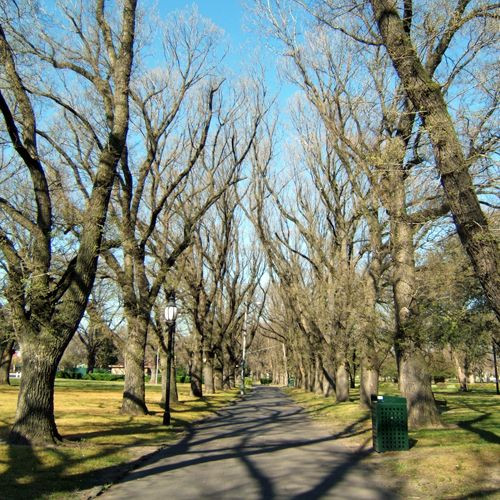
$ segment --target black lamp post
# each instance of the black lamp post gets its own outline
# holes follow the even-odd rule
[[[173,290],[170,294],[165,311],[165,317],[168,327],[167,361],[166,377],[166,383],[165,406],[163,418],[163,425],[170,425],[170,396],[171,376],[173,357],[173,343],[175,332],[175,327],[177,315],[177,309],[175,301],[175,293]]]
[[[245,374],[246,352],[247,330],[247,322],[248,306],[247,304],[244,314],[244,322],[242,332],[242,350],[241,373],[240,394],[243,395],[245,394]]]

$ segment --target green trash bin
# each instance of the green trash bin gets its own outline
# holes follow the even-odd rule
[[[295,378],[293,377],[289,377],[288,380],[288,387],[295,387]]]
[[[400,450],[408,450],[409,448],[407,411],[406,398],[393,396],[372,396],[372,422],[373,444],[375,451],[380,452]]]

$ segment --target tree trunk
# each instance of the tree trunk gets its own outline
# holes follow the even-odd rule
[[[231,388],[230,381],[230,371],[228,367],[226,366],[223,367],[222,378],[222,385],[223,389],[229,389]]]
[[[390,231],[392,247],[393,272],[392,281],[393,286],[395,322],[396,327],[395,336],[395,347],[399,381],[401,394],[407,399],[409,424],[414,428],[418,427],[435,426],[439,421],[439,414],[432,394],[431,383],[431,378],[428,367],[422,358],[420,351],[412,339],[413,334],[411,321],[416,307],[414,299],[414,292],[416,287],[414,254],[413,227],[406,221],[405,188],[401,172],[393,171],[393,178],[392,209],[390,215]]]
[[[15,422],[10,432],[9,441],[15,444],[30,444],[59,443],[62,439],[57,430],[54,415],[54,385],[56,370],[64,348],[54,352],[46,350],[43,345],[33,342],[28,345],[21,342],[21,348],[23,364],[23,373],[20,384]]]
[[[451,353],[455,366],[456,370],[457,378],[459,382],[459,390],[462,392],[468,392],[467,379],[466,368],[464,367],[457,354],[450,348]]]
[[[96,350],[94,346],[90,347],[91,346],[87,347],[87,366],[86,373],[88,374],[93,372],[95,368],[96,362]]]
[[[285,343],[283,343],[282,346],[283,359],[284,375],[284,386],[288,385],[289,373],[288,368],[288,364],[287,349]]]
[[[348,370],[350,382],[350,387],[351,389],[355,389],[355,368],[354,370],[354,375],[353,372],[350,370]]]
[[[53,271],[51,264],[51,244],[54,238],[53,227],[52,199],[36,145],[35,116],[23,83],[17,74],[13,57],[2,30],[0,57],[2,66],[6,67],[12,82],[17,101],[22,100],[23,137],[27,145],[15,138],[13,145],[30,171],[37,203],[36,224],[38,230],[30,232],[34,242],[28,252],[32,273],[24,285],[19,283],[19,272],[9,270],[9,285],[6,289],[23,357],[23,369],[15,421],[9,437],[12,442],[56,442],[60,440],[55,423],[54,413],[54,383],[57,366],[65,349],[73,336],[84,313],[94,282],[108,207],[117,166],[125,145],[129,122],[129,87],[134,48],[136,0],[125,0],[122,4],[122,27],[116,38],[120,41],[119,57],[113,62],[112,81],[105,91],[102,85],[96,83],[96,89],[102,96],[107,93],[112,109],[108,114],[111,126],[100,152],[91,192],[82,220],[77,253],[62,275],[65,279],[56,287],[52,287],[49,277]],[[12,135],[13,119],[2,97],[2,113]],[[29,292],[21,297],[20,292]]]
[[[203,375],[205,387],[205,394],[215,394],[214,375],[214,354],[212,350],[208,349],[204,353]]]
[[[303,364],[302,357],[299,357],[299,363],[300,383],[300,387],[305,390],[307,390],[307,379],[305,369]]]
[[[437,166],[446,198],[453,216],[459,237],[472,262],[475,272],[498,319],[500,319],[500,282],[499,267],[500,255],[497,242],[480,207],[462,148],[439,84],[432,80],[432,72],[422,64],[400,17],[394,0],[371,0],[372,5],[381,36],[395,68],[403,84],[406,93],[421,116],[432,143]]]
[[[413,350],[406,348],[400,360],[399,378],[400,390],[403,396],[407,399],[408,415],[408,423],[409,427],[415,429],[425,427],[440,425],[440,420],[431,387],[431,378],[425,360],[417,348]]]
[[[349,364],[350,389],[355,389],[356,371],[357,371],[356,362],[356,353],[354,350],[351,362]]]
[[[224,371],[224,363],[222,350],[220,342],[215,348],[214,371],[214,387],[215,391],[219,391],[223,389]]]
[[[360,399],[360,403],[361,407],[367,409],[371,408],[371,395],[378,395],[379,371],[374,365],[371,366],[367,363],[363,363],[361,367]]]
[[[309,393],[314,391],[314,374],[312,370],[312,367],[310,365],[306,367],[305,372],[305,379],[306,389]]]
[[[228,370],[228,384],[229,388],[235,388],[236,386],[236,371],[234,366],[231,366]]]
[[[127,340],[124,351],[124,362],[125,376],[123,397],[121,411],[122,414],[133,415],[143,415],[148,414],[148,410],[145,401],[144,356],[145,352],[147,329],[147,320],[133,315],[131,312],[126,312],[129,329]]]
[[[215,362],[214,371],[214,387],[215,391],[219,391],[223,389],[223,367],[219,364],[221,363],[217,361]]]
[[[318,355],[315,357],[314,370],[314,378],[313,389],[316,394],[321,395],[323,394],[323,374],[321,366],[321,361]]]
[[[328,397],[332,396],[334,392],[334,388],[330,382],[329,378],[323,373],[323,395],[324,397]]]
[[[190,378],[191,395],[195,397],[202,397],[203,395],[202,383],[203,363],[203,353],[200,340],[195,348],[192,354],[192,358]]]
[[[348,372],[346,368],[345,360],[342,359],[338,364],[336,370],[336,375],[335,382],[336,386],[335,388],[336,402],[342,402],[349,401],[349,376]]]
[[[12,358],[15,351],[14,348],[15,342],[13,339],[5,342],[5,343],[0,354],[0,385],[10,385],[9,377]]]

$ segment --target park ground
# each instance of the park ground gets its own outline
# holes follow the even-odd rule
[[[60,433],[70,440],[66,445],[48,448],[7,445],[5,440],[14,415],[18,387],[0,387],[0,472],[3,500],[26,498],[40,499],[87,498],[97,493],[102,485],[112,483],[128,469],[140,465],[143,457],[180,439],[190,424],[212,414],[235,399],[238,391],[230,391],[198,400],[189,396],[188,385],[179,384],[181,402],[173,407],[173,425],[168,428],[161,426],[160,387],[147,385],[147,404],[152,414],[140,417],[123,416],[118,414],[123,385],[119,382],[56,380],[56,419]],[[434,386],[435,397],[447,402],[442,409],[443,428],[410,431],[411,450],[402,452],[370,453],[364,460],[372,461],[390,482],[396,477],[401,498],[500,498],[500,397],[494,394],[494,385],[483,384],[474,386],[471,392],[464,394],[458,393],[454,384],[444,385]],[[350,402],[336,404],[331,400],[295,389],[284,389],[315,423],[342,437],[338,439],[339,444],[356,450],[371,440],[371,414],[360,411],[354,391]],[[381,386],[381,393],[394,394],[397,388],[393,385]]]

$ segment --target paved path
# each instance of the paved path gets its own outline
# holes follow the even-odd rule
[[[123,480],[106,491],[99,499],[174,499],[179,500],[218,499],[313,499],[324,498],[347,499],[386,499],[397,498],[395,494],[379,484],[376,472],[362,460],[371,452],[371,443],[361,450],[354,451],[337,445],[334,435],[312,423],[305,412],[277,388],[257,387],[241,401],[221,411],[220,415],[197,425],[182,441],[156,455],[145,465],[128,474]]]

